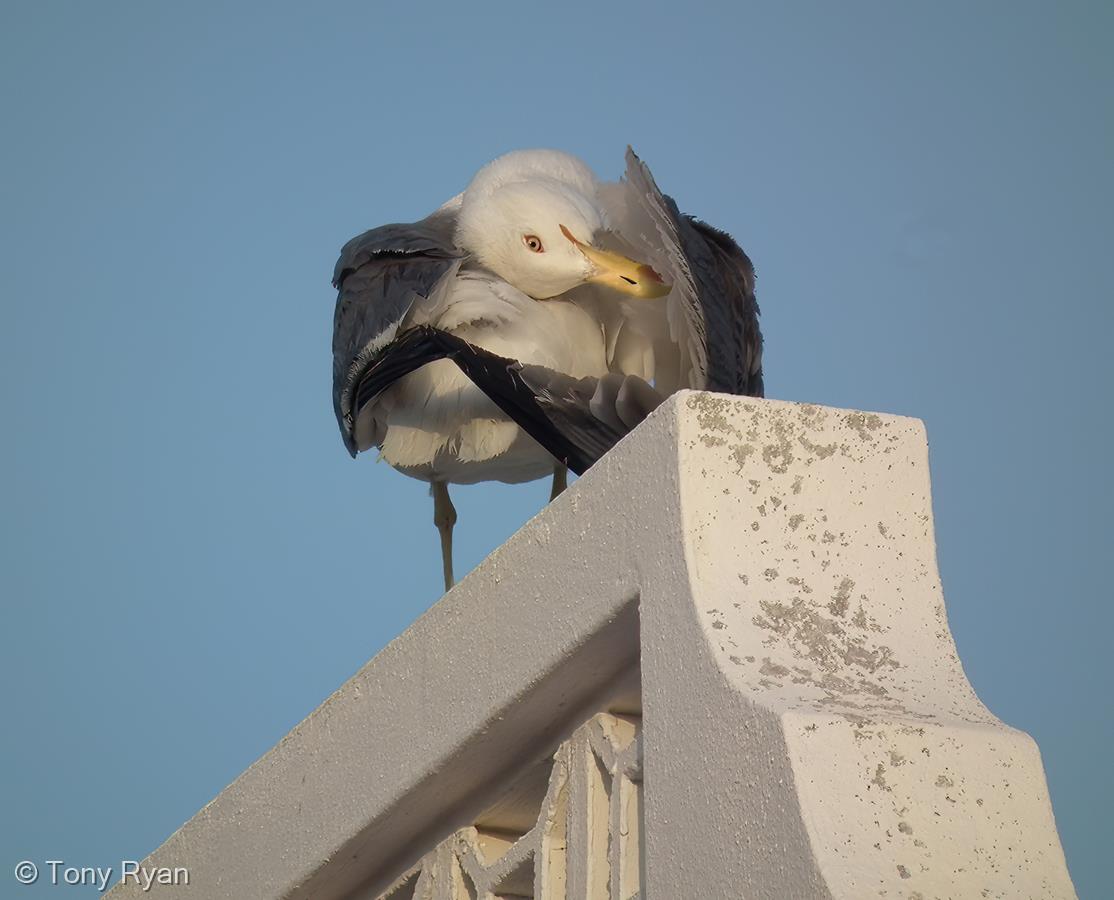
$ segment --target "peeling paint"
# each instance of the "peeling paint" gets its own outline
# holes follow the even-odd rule
[[[884,776],[885,770],[884,764],[878,763],[874,772],[874,775],[870,782],[872,784],[886,791],[891,791],[891,789],[887,784]]]
[[[814,454],[817,458],[822,460],[827,458],[835,453],[839,447],[838,443],[833,443],[825,445],[819,445],[814,443],[804,435],[798,435],[798,441],[805,450]]]
[[[855,583],[851,578],[844,577],[837,588],[836,593],[832,596],[831,600],[827,605],[829,610],[836,616],[843,617],[846,613],[849,606],[851,591],[853,590]]]
[[[770,675],[778,677],[784,677],[790,675],[790,669],[772,662],[769,657],[765,657],[762,666],[759,671],[762,675]]]

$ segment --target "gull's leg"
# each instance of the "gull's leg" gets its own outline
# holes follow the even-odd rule
[[[452,560],[452,531],[457,519],[456,511],[451,501],[446,482],[434,481],[431,486],[434,503],[434,523],[440,534],[445,590],[451,589],[454,583]]]
[[[564,464],[557,463],[554,467],[550,501],[554,500],[558,496],[567,488],[567,468]]]

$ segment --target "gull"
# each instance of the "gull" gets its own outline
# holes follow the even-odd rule
[[[452,532],[456,517],[447,486],[489,480],[518,483],[553,474],[552,498],[564,488],[567,459],[557,458],[525,430],[454,362],[426,351],[420,363],[398,367],[405,341],[424,336],[456,341],[470,350],[572,380],[598,382],[635,354],[623,332],[629,317],[631,334],[647,325],[618,304],[618,296],[632,303],[662,301],[673,289],[652,266],[598,243],[618,240],[607,208],[606,191],[583,161],[559,151],[537,150],[508,153],[480,170],[465,191],[419,222],[375,227],[344,246],[333,277],[339,293],[334,321],[334,405],[345,444],[352,455],[378,446],[381,458],[403,474],[431,483],[446,591],[453,585]],[[641,358],[630,373],[641,380],[648,374]]]
[[[584,163],[558,151],[522,151],[502,157],[480,171],[467,190],[418,223],[375,228],[346,244],[333,276],[339,292],[334,327],[334,405],[344,442],[353,455],[374,445],[400,471],[431,482],[447,587],[452,585],[451,538],[455,516],[446,485],[490,479],[522,481],[554,471],[554,496],[562,485],[565,465],[580,475],[673,391],[684,387],[762,396],[762,339],[750,259],[727,234],[679,211],[673,200],[660,192],[647,168],[628,147],[625,177],[618,183],[599,183]],[[607,372],[601,376],[597,337],[601,335]]]

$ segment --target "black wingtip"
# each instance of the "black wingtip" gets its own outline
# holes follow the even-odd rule
[[[556,459],[580,476],[597,458],[570,441],[544,412],[535,393],[520,376],[521,364],[473,345],[456,336],[429,326],[419,326],[409,330],[382,349],[359,379],[353,394],[355,399],[353,417],[384,390],[400,378],[429,362],[439,359],[450,359],[510,418]]]

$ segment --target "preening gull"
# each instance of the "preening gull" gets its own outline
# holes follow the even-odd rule
[[[677,212],[676,205],[659,192],[646,166],[628,149],[626,177],[618,183],[601,183],[581,160],[559,151],[537,150],[510,153],[483,167],[464,192],[418,223],[380,226],[357,237],[344,246],[333,277],[339,292],[334,323],[334,405],[345,444],[352,455],[375,446],[395,469],[431,483],[447,590],[452,584],[451,536],[456,517],[446,485],[491,480],[516,483],[554,474],[553,496],[563,487],[566,465],[580,474],[674,390],[689,387],[761,395],[761,344],[751,262],[728,235]]]

